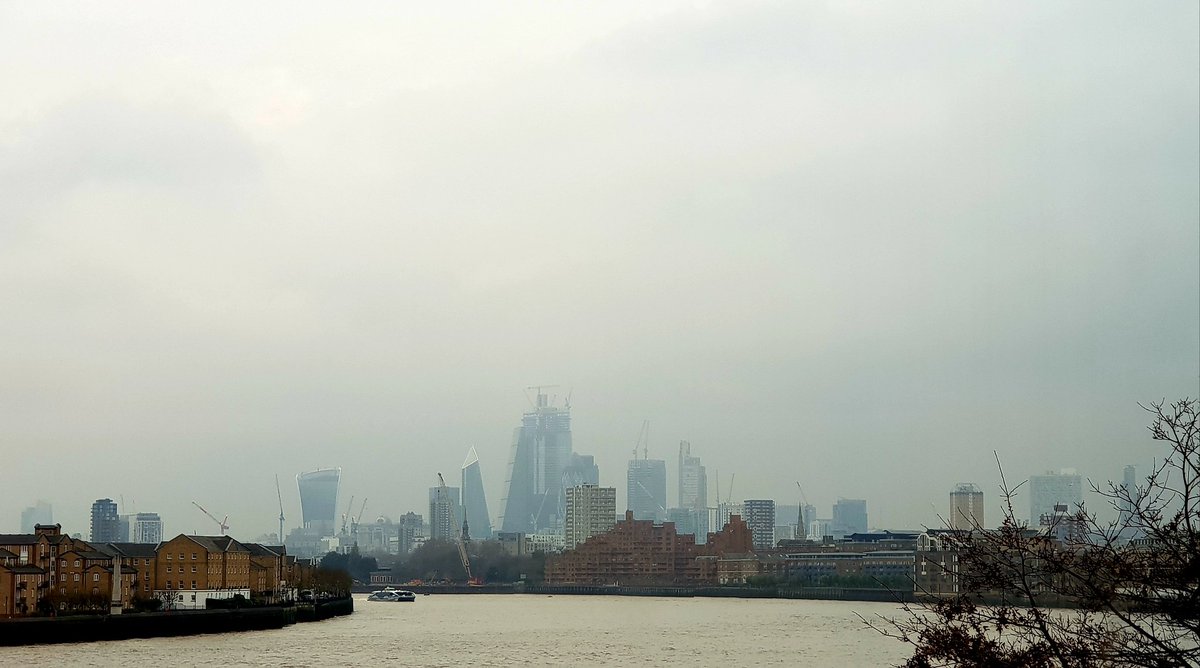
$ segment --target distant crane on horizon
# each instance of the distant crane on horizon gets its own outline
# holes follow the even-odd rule
[[[278,520],[279,520],[279,530],[278,539],[281,546],[284,542],[284,527],[285,519],[278,475],[276,474],[275,479],[280,512]]]
[[[194,500],[191,502],[195,506],[208,517],[219,525],[221,534],[222,536],[226,535],[228,528],[227,521],[229,516],[226,514],[223,520],[219,520],[212,514]]]

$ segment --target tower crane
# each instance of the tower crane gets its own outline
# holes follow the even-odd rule
[[[341,514],[341,526],[340,535],[347,535],[347,525],[350,513],[352,512],[352,508],[355,497],[352,495],[348,504],[345,512]]]
[[[477,586],[482,584],[480,579],[473,576],[471,570],[469,556],[467,552],[466,547],[461,535],[455,532],[455,541],[463,568],[469,585]],[[439,495],[443,500],[447,500],[446,497],[448,490],[442,475],[439,471],[437,474],[439,482]],[[456,513],[452,504],[448,503],[450,513],[451,527],[458,527]],[[431,517],[431,522],[435,519]]]
[[[368,498],[364,498],[360,507],[360,511],[356,517],[351,520],[351,533],[354,539],[354,543],[357,544],[357,540],[358,528],[365,510]]]
[[[225,515],[224,519],[218,521],[217,518],[195,501],[193,499],[192,503],[208,517],[219,525],[221,534],[222,536],[226,535],[227,529],[230,527],[227,525],[228,515]]]
[[[277,500],[278,498],[280,512],[279,517],[279,531],[278,538],[281,545],[284,541],[284,526],[285,520],[280,488],[278,475],[276,474],[275,479],[277,490]]]

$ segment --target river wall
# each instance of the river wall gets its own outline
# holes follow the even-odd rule
[[[794,588],[717,586],[709,587],[573,585],[519,585],[487,585],[479,587],[464,585],[425,585],[404,587],[418,594],[515,594],[520,593],[550,595],[599,595],[622,596],[743,598],[774,598],[822,600],[889,602],[911,602],[915,600],[912,592],[881,589],[838,588],[834,587]]]
[[[348,598],[291,606],[251,607],[227,610],[204,610],[137,613],[114,615],[91,615],[23,618],[0,620],[0,646],[101,641],[276,629],[300,622],[316,621],[353,613],[353,599]]]

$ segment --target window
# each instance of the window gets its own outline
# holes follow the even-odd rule
[[[192,554],[191,552],[191,560],[195,561],[197,558],[197,553],[193,552]]]
[[[196,573],[197,571],[197,567],[194,565],[192,565],[191,570],[192,573]]]
[[[191,587],[194,591],[197,587],[197,582],[196,580],[192,580],[191,585]]]
[[[168,581],[164,584],[166,584],[166,589],[169,590],[171,589],[171,583],[172,582]]]
[[[61,559],[63,560],[60,560],[60,566],[65,569],[67,566],[67,562],[65,559]]]
[[[167,565],[166,568],[166,572],[170,573],[171,571],[172,573],[172,567],[171,565]]]
[[[74,580],[75,582],[79,582],[80,580],[80,575],[79,573],[75,573],[74,576]]]
[[[93,576],[93,582],[99,582],[100,578],[100,577],[99,573],[94,573]]]

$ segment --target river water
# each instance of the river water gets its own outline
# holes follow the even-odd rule
[[[657,598],[607,596],[475,595],[419,596],[415,603],[375,603],[356,595],[356,612],[349,616],[272,631],[0,649],[0,665],[111,666],[210,665],[364,666],[383,665],[441,666],[588,665],[621,666],[644,665],[708,666],[889,666],[904,661],[908,647],[866,628],[855,614],[893,616],[895,605],[876,603],[763,599]]]

